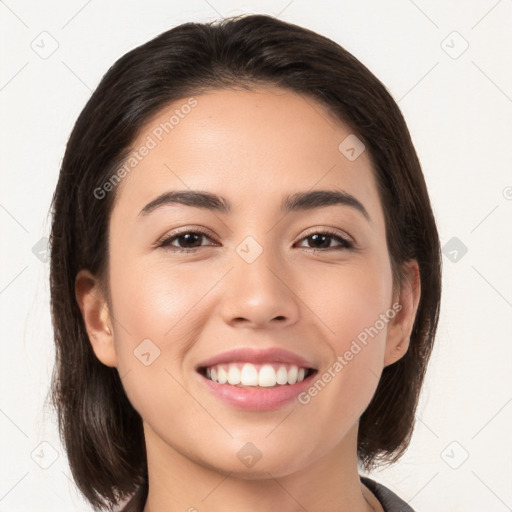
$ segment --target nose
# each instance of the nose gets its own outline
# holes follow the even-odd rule
[[[229,273],[226,279],[221,310],[223,319],[229,325],[235,327],[248,327],[258,329],[267,328],[286,327],[294,324],[299,319],[299,299],[293,290],[293,283],[283,270],[283,266],[277,261],[269,256],[269,251],[265,250],[254,262],[248,263],[235,255],[234,267]]]

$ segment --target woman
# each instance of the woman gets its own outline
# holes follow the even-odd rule
[[[77,486],[96,510],[122,506],[124,511],[232,510],[384,511],[413,510],[389,489],[358,473],[398,459],[410,442],[417,403],[437,327],[441,286],[439,239],[421,168],[403,117],[385,87],[360,62],[334,42],[311,31],[264,15],[249,15],[207,24],[187,23],[166,32],[122,57],[111,67],[81,113],[69,139],[52,205],[51,264],[51,295],[57,357],[52,389],[62,437]]]

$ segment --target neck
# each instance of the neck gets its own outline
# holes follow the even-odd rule
[[[277,510],[284,512],[369,512],[382,510],[374,496],[360,483],[356,456],[357,426],[343,439],[337,447],[305,467],[283,476],[275,477],[271,470],[248,474],[239,474],[238,469],[231,471],[208,466],[202,461],[196,461],[177,451],[162,440],[145,424],[145,431],[148,462],[149,492],[144,512],[200,512],[205,509],[211,512],[231,512],[243,510],[247,512],[271,512]]]

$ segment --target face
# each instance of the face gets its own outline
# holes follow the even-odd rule
[[[399,296],[394,296],[384,217],[368,151],[358,154],[350,128],[331,116],[325,108],[308,98],[281,89],[268,88],[251,91],[218,90],[178,102],[161,111],[141,132],[134,146],[140,156],[119,185],[109,227],[109,272],[111,299],[108,320],[113,329],[112,344],[108,335],[90,337],[96,354],[105,364],[117,367],[129,400],[143,418],[148,449],[158,446],[160,453],[179,454],[204,466],[253,479],[268,473],[281,477],[303,469],[325,457],[353,451],[359,419],[375,392],[383,367],[399,358],[394,354],[404,328]],[[163,195],[184,192],[189,196]]]

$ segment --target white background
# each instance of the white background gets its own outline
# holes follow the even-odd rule
[[[267,13],[314,30],[335,40],[356,56],[385,83],[403,111],[420,158],[438,222],[442,245],[464,243],[468,252],[453,262],[454,253],[442,255],[444,264],[442,313],[437,340],[418,412],[416,431],[409,451],[394,467],[372,474],[421,512],[498,512],[511,510],[512,504],[512,404],[511,367],[512,259],[512,140],[512,0],[436,1],[317,1],[295,0],[238,2],[225,0],[167,1],[26,1],[0,0],[0,48],[2,59],[0,74],[1,163],[0,212],[1,242],[0,283],[1,358],[0,437],[0,511],[90,511],[74,490],[64,452],[58,440],[53,413],[43,408],[53,364],[53,345],[49,309],[48,264],[35,255],[32,249],[50,230],[49,207],[66,141],[76,118],[107,68],[125,52],[174,26],[187,21],[207,21],[244,12]],[[58,45],[52,56],[43,54]]]

